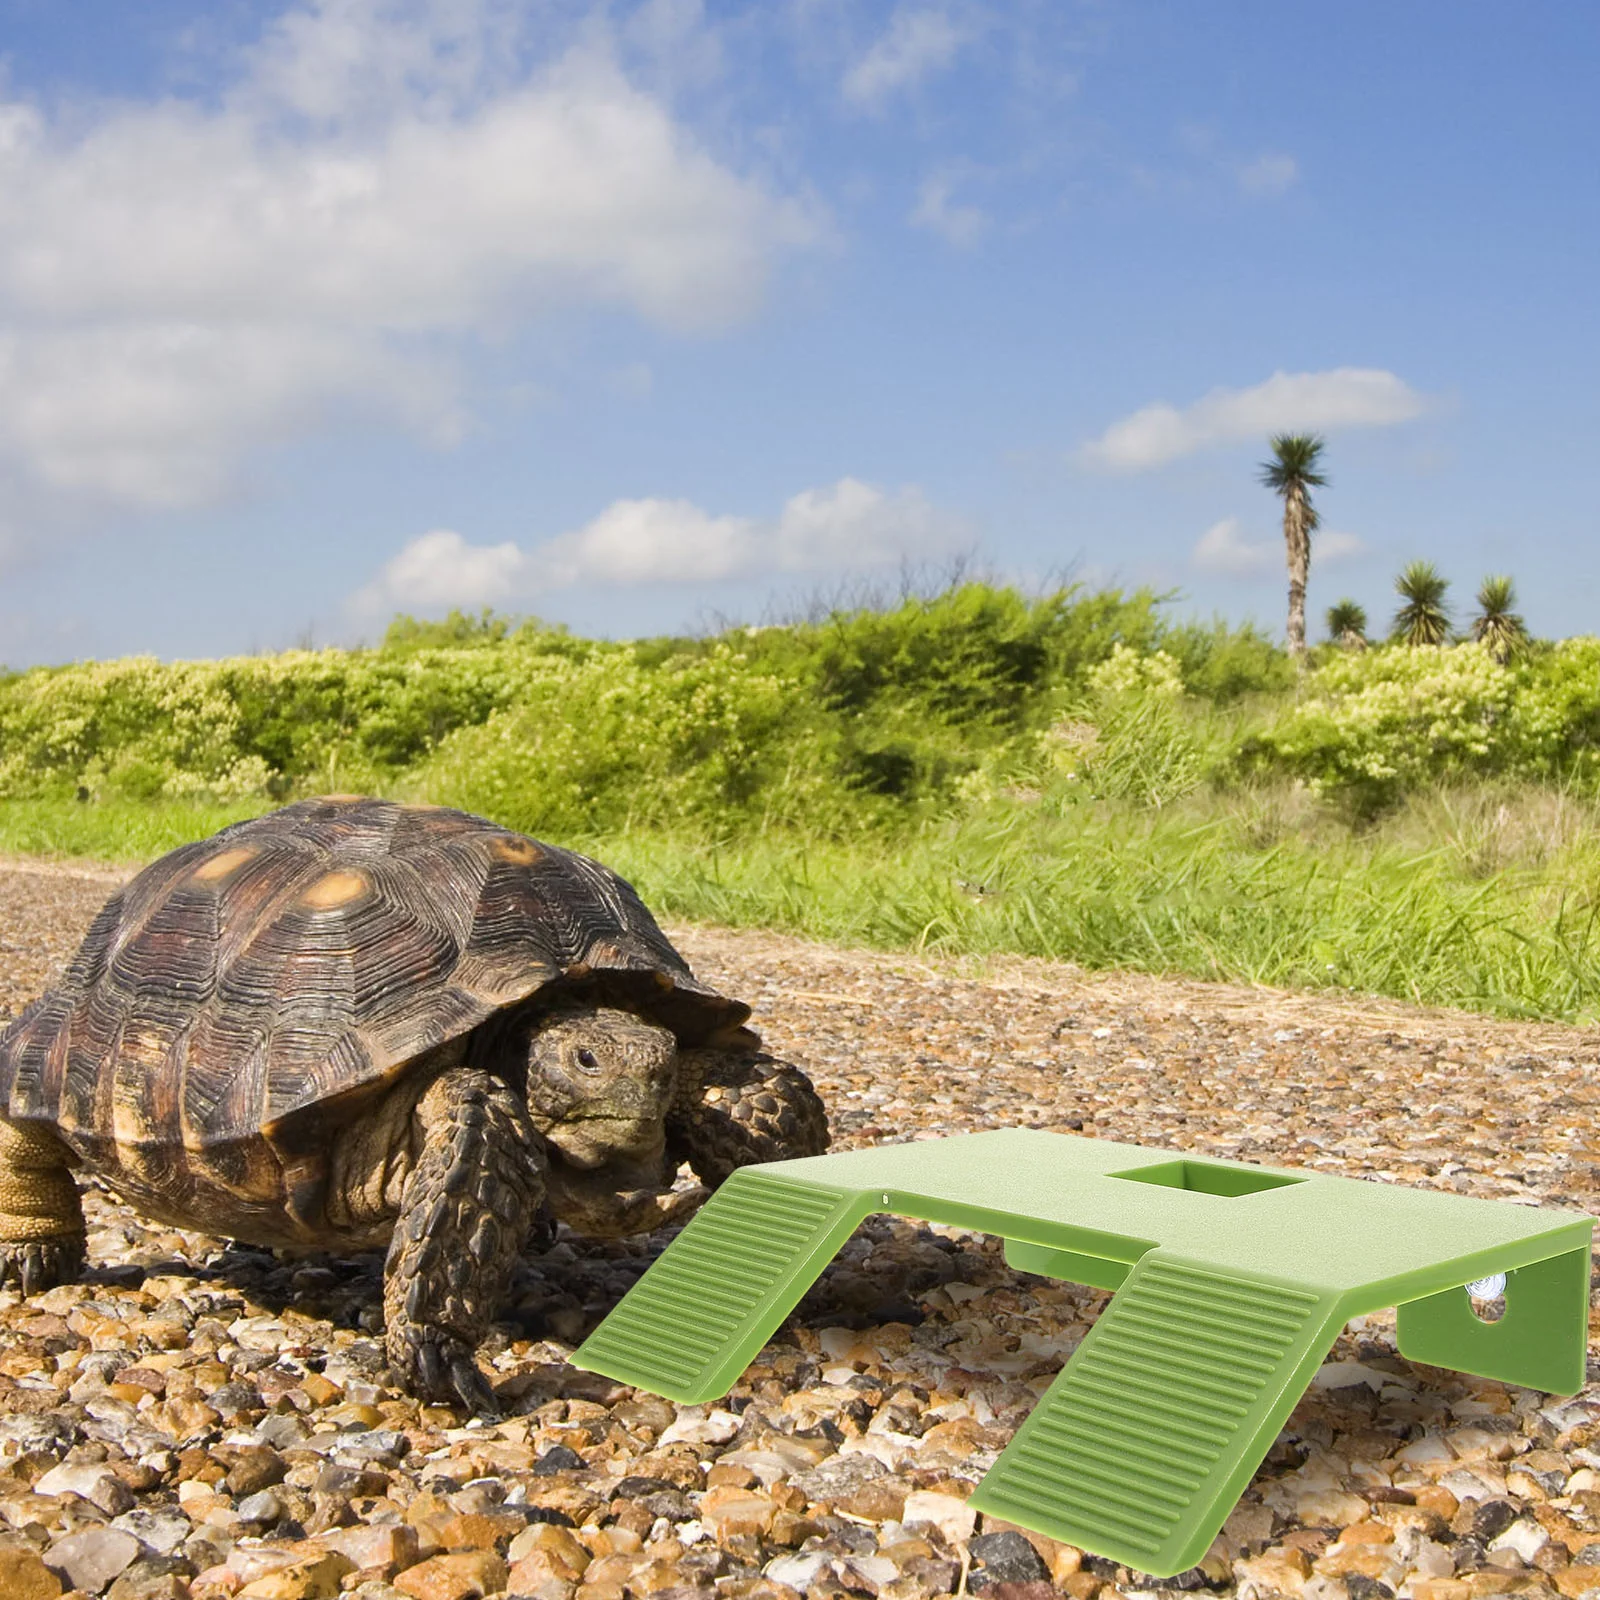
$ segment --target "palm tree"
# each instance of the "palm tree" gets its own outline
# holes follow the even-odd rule
[[[1275,457],[1260,465],[1260,481],[1284,498],[1283,526],[1289,575],[1287,638],[1290,655],[1303,660],[1305,653],[1305,598],[1310,558],[1310,536],[1319,520],[1309,498],[1308,489],[1326,485],[1327,479],[1316,470],[1324,443],[1320,436],[1303,434],[1279,434],[1268,440]]]
[[[1525,647],[1528,637],[1526,625],[1522,616],[1511,609],[1515,603],[1514,583],[1508,575],[1484,577],[1477,594],[1479,614],[1472,624],[1471,636],[1486,645],[1496,660],[1504,664]]]
[[[1392,639],[1415,646],[1439,646],[1449,637],[1450,621],[1444,598],[1450,584],[1430,561],[1416,560],[1406,566],[1396,580],[1395,589],[1404,602],[1396,614],[1392,626]]]
[[[1352,599],[1344,598],[1329,607],[1326,613],[1326,625],[1331,639],[1345,649],[1365,649],[1367,645],[1366,632],[1368,621],[1364,608]]]

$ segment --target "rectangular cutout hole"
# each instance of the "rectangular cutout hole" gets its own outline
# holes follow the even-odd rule
[[[1107,1175],[1112,1177],[1222,1197],[1237,1197],[1303,1182],[1304,1178],[1183,1159]]]

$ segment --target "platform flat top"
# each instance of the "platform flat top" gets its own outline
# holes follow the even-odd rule
[[[984,1228],[1018,1239],[1130,1262],[1154,1246],[1225,1267],[1341,1290],[1384,1283],[1428,1269],[1498,1270],[1503,1261],[1472,1259],[1497,1254],[1512,1266],[1588,1245],[1593,1220],[1584,1215],[1295,1170],[1274,1168],[1038,1130],[1009,1129],[776,1162],[750,1171],[844,1190],[885,1192],[884,1211]],[[1229,1194],[1173,1184],[1228,1185],[1271,1182],[1253,1192]],[[957,1214],[962,1212],[1002,1213],[1011,1226]],[[1142,1171],[1165,1182],[1128,1177]]]

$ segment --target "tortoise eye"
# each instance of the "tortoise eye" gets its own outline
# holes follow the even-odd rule
[[[590,1049],[583,1047],[576,1052],[576,1058],[579,1068],[586,1073],[594,1074],[600,1072],[600,1064],[596,1056]]]

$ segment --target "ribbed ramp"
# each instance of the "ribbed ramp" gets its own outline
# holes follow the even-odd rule
[[[1181,1572],[1199,1562],[1339,1331],[1334,1298],[1279,1282],[1254,1279],[1153,1252],[1143,1258],[973,1495],[973,1507],[1161,1576]]]
[[[685,1403],[698,1403],[724,1395],[865,1215],[866,1207],[853,1193],[779,1179],[756,1168],[738,1170],[710,1199],[655,1264],[573,1356],[573,1364]]]

